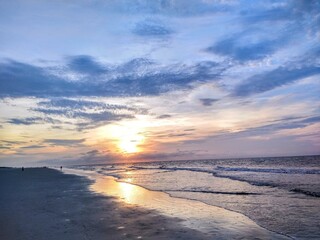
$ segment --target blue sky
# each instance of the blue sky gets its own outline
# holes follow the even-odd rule
[[[228,157],[269,156],[320,154],[320,80],[320,1],[288,0],[284,1],[172,0],[153,1],[139,0],[79,0],[63,1],[13,0],[0,3],[0,150],[0,165],[43,164],[65,164],[119,161],[216,158]]]

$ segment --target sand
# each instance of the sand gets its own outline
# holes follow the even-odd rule
[[[42,168],[26,168],[24,172],[20,169],[0,168],[0,240],[31,239],[35,240],[50,239],[80,240],[85,239],[155,239],[206,239],[210,237],[201,232],[184,227],[180,219],[164,216],[153,210],[147,210],[135,205],[126,204],[114,198],[95,193],[88,189],[93,182],[84,177],[62,173],[57,170]]]

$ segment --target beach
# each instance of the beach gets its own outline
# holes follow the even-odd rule
[[[99,164],[70,166],[65,172],[87,177],[94,182],[90,187],[91,191],[120,199],[122,202],[148,209],[156,210],[163,215],[181,219],[181,225],[204,233],[212,238],[225,239],[288,239],[319,239],[320,219],[318,213],[320,206],[319,198],[320,190],[320,181],[319,156],[299,156],[297,157],[277,157],[230,159],[220,159],[189,161],[169,161],[109,164]]]
[[[171,240],[320,240],[320,0],[85,0],[0,0],[0,132],[0,240],[117,240],[132,239]]]
[[[93,193],[88,188],[92,182],[84,177],[74,175],[64,174],[56,170],[44,168],[27,168],[23,171],[20,169],[0,168],[0,186],[1,190],[0,207],[0,240],[31,239],[37,240],[44,239],[122,239],[205,239],[206,237],[203,233],[183,227],[178,219],[161,216],[157,212],[140,208],[136,206],[122,203],[114,198]]]
[[[117,182],[114,178],[101,176],[95,174],[91,175],[84,171],[70,170],[63,172],[58,170],[45,168],[26,168],[23,172],[21,169],[1,168],[1,193],[0,205],[1,211],[0,226],[0,239],[6,240],[19,239],[290,239],[285,236],[269,231],[259,226],[243,215],[217,207],[207,205],[200,202],[178,198],[173,198],[162,192],[151,191],[135,185],[122,185],[127,183]]]

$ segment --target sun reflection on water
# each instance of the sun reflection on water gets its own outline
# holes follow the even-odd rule
[[[130,178],[128,178],[124,181],[131,183],[133,180]]]
[[[135,189],[134,185],[128,184],[130,183],[120,182],[119,184],[122,197],[125,201],[125,202],[130,203],[132,203],[133,198],[136,197]]]
[[[106,193],[120,197],[124,202],[131,204],[136,204],[140,202],[144,202],[145,198],[149,198],[151,196],[146,195],[146,191],[145,191],[141,188],[135,185],[129,184],[132,182],[132,178],[126,178],[125,181],[127,182],[116,182],[112,180],[104,179],[100,179],[92,186],[93,190],[97,192]]]

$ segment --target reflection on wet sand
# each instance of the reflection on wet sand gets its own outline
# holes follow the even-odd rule
[[[172,217],[176,217],[182,219],[185,226],[190,228],[199,230],[209,234],[222,234],[222,236],[226,236],[226,239],[238,239],[249,238],[255,236],[259,239],[288,239],[287,237],[267,230],[259,226],[244,215],[217,207],[209,205],[196,201],[178,198],[170,197],[167,193],[148,190],[139,186],[124,182],[118,182],[112,177],[106,177],[101,175],[80,170],[70,170],[67,172],[89,177],[95,181],[91,188],[93,191],[118,198],[125,203],[156,210],[162,214]]]
[[[113,178],[109,177],[101,177],[95,180],[97,181],[92,186],[93,191],[106,194],[106,195],[119,197],[123,202],[130,204],[134,204],[146,206],[155,208],[154,203],[152,202],[159,200],[163,200],[161,195],[167,195],[161,192],[159,197],[159,192],[150,191],[138,186],[125,182],[116,182]]]

